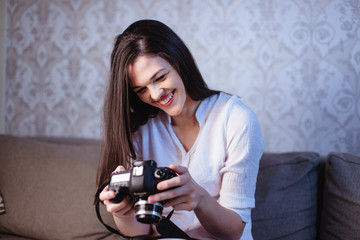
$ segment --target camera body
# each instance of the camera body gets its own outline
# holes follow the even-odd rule
[[[176,172],[166,167],[157,167],[155,160],[147,160],[145,161],[134,161],[133,165],[129,171],[119,172],[115,172],[110,176],[109,191],[114,191],[116,194],[115,198],[109,200],[114,203],[120,203],[125,196],[130,196],[135,202],[135,214],[136,218],[139,222],[151,224],[159,222],[161,220],[164,201],[151,204],[147,202],[147,196],[161,192],[156,187],[158,183],[176,176]]]

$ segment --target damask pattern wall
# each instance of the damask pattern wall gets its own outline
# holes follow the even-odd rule
[[[317,151],[324,155],[331,151],[345,151],[360,155],[360,0],[354,0],[175,0],[109,0],[105,1],[57,0],[48,1],[36,0],[7,0],[6,65],[5,133],[23,136],[57,136],[101,138],[102,106],[109,65],[109,59],[114,37],[135,20],[146,18],[158,19],[173,28],[184,40],[194,55],[199,67],[210,87],[239,95],[245,103],[253,109],[259,118],[266,143],[266,151],[278,152],[293,151]]]

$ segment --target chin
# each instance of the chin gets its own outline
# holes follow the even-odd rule
[[[174,110],[176,109],[169,111],[165,111],[169,116],[174,117],[175,117],[181,114],[181,110]]]

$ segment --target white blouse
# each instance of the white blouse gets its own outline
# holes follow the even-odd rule
[[[199,123],[200,130],[196,140],[191,149],[187,152],[177,137],[171,125],[171,117],[162,111],[154,118],[150,118],[146,124],[140,127],[134,135],[134,143],[138,160],[156,160],[158,167],[167,167],[171,164],[179,164],[187,167],[193,179],[206,190],[223,206],[230,209],[239,214],[243,221],[247,223],[241,239],[252,239],[251,230],[251,208],[255,208],[255,190],[259,164],[265,146],[261,131],[256,115],[236,96],[232,96],[221,92],[206,99],[201,102],[196,112],[196,117]],[[171,219],[175,224],[194,238],[203,239],[212,237],[204,231],[195,230],[200,224],[193,211],[175,211]],[[164,209],[163,215],[167,215],[172,209]]]

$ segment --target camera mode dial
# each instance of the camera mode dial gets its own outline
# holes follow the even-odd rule
[[[154,177],[158,179],[162,179],[165,175],[165,171],[163,169],[159,168],[157,168],[154,172]]]

